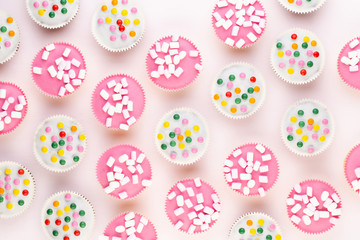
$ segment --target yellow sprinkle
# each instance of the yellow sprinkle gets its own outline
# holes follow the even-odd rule
[[[221,104],[223,107],[227,106],[227,102],[223,100],[221,103]]]
[[[59,210],[55,213],[59,216],[62,216],[63,215],[63,211],[61,210]]]
[[[67,205],[64,209],[65,212],[67,213],[71,211],[71,208],[68,206]]]
[[[85,135],[84,134],[80,134],[82,135],[79,135],[79,139],[82,141],[86,140],[85,139]]]
[[[60,149],[58,152],[58,155],[63,156],[64,154],[64,150]]]
[[[232,113],[236,113],[237,111],[238,110],[234,107],[233,106],[230,110]]]
[[[184,149],[185,148],[185,144],[183,143],[179,143],[179,147],[180,149]]]
[[[13,207],[12,203],[9,203],[5,206],[9,209],[12,209]]]
[[[308,141],[308,139],[309,139],[307,135],[304,135],[302,138],[303,141]]]
[[[115,8],[114,7],[111,11],[112,14],[116,14],[117,13],[117,9]]]
[[[186,130],[185,132],[185,136],[189,137],[190,135],[191,137],[191,131],[190,130]]]
[[[258,222],[259,225],[263,225],[264,224],[264,220],[263,219],[259,219]]]
[[[163,136],[160,132],[157,136],[158,140],[162,140],[163,138]]]
[[[280,236],[279,234],[275,236],[275,240],[281,240],[282,239],[281,234]]]
[[[21,192],[17,189],[14,189],[13,194],[15,195],[17,195]]]
[[[139,25],[140,24],[140,20],[139,19],[135,19],[134,22],[135,25]]]
[[[57,125],[58,128],[60,129],[64,127],[64,124],[61,122],[60,121]]]
[[[300,128],[296,130],[296,132],[299,136],[300,135],[303,133],[302,128],[301,130]]]
[[[49,150],[45,147],[42,147],[41,151],[44,153],[45,153]]]
[[[73,0],[68,0],[69,3],[73,3],[75,1]]]
[[[220,98],[218,94],[215,94],[214,96],[214,100],[219,100],[219,98]]]
[[[2,39],[0,36],[0,41],[1,43]]]
[[[58,207],[59,206],[59,202],[58,201],[54,201],[53,204],[54,207]]]
[[[128,15],[128,11],[124,9],[124,11],[123,9],[121,13],[123,16],[127,16]]]
[[[288,72],[290,75],[294,74],[294,69],[293,68],[289,68],[288,71]]]
[[[284,56],[284,52],[283,51],[279,51],[278,54],[279,57],[283,57]]]
[[[46,10],[44,9],[39,9],[38,13],[41,17],[42,16],[44,15]]]
[[[125,19],[124,22],[127,26],[128,25],[130,24],[130,20],[129,19]]]
[[[314,124],[316,125],[313,125],[313,129],[314,131],[318,131],[320,128],[318,124]]]
[[[193,128],[194,131],[199,131],[199,129],[200,129],[198,125],[194,125]]]
[[[29,179],[25,179],[24,181],[24,185],[29,185],[30,184],[30,180]]]
[[[57,161],[57,157],[56,156],[52,156],[51,158],[51,162],[56,163]]]
[[[303,40],[305,41],[303,42],[309,42],[310,40],[311,39],[307,36],[305,36]]]
[[[294,116],[290,118],[290,121],[294,123],[297,121],[297,118]]]
[[[163,124],[164,128],[168,128],[170,125],[170,123],[168,122],[166,122]]]
[[[326,138],[325,136],[321,136],[320,139],[321,142],[323,142],[327,139]]]
[[[69,230],[69,226],[68,225],[64,225],[63,228],[64,231],[68,231]]]
[[[106,17],[105,21],[108,23],[111,23],[112,21],[113,20],[109,17]]]
[[[11,169],[7,168],[6,170],[5,168],[5,174],[7,175],[11,174]]]
[[[315,47],[317,44],[317,42],[313,40],[312,42],[311,40],[311,45]]]
[[[254,229],[250,229],[250,233],[251,235],[255,235],[256,234],[256,230]]]
[[[46,140],[46,136],[44,135],[43,134],[40,138],[41,141],[45,141]]]
[[[255,99],[254,98],[250,98],[249,101],[252,105],[253,104],[255,103]]]

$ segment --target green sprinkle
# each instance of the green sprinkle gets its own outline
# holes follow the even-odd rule
[[[282,48],[282,43],[278,42],[276,45],[277,48],[280,49]]]
[[[50,18],[54,18],[55,17],[55,13],[54,12],[50,12],[49,15]]]
[[[263,233],[263,229],[262,228],[258,228],[257,231],[260,235],[261,234]]]
[[[65,145],[65,141],[64,140],[60,140],[59,143],[60,146],[64,146]]]
[[[66,163],[67,162],[63,159],[62,159],[59,161],[60,165],[65,165]]]
[[[300,52],[299,51],[295,51],[294,54],[295,57],[299,57],[300,56]]]
[[[299,127],[303,128],[305,126],[305,122],[301,121],[299,123]]]
[[[80,222],[80,224],[79,224],[81,228],[85,228],[86,227],[86,223],[84,222]]]
[[[192,142],[192,138],[191,137],[187,137],[186,140],[187,143],[191,143]]]
[[[85,211],[84,210],[80,210],[79,213],[80,216],[84,216],[85,215]]]
[[[52,209],[48,209],[47,212],[48,215],[52,215],[53,214],[53,210]]]
[[[58,234],[58,231],[55,230],[52,232],[53,236],[58,236],[59,232]]]
[[[304,111],[303,110],[299,110],[298,113],[299,116],[303,116],[304,115]]]
[[[234,81],[235,79],[235,75],[231,74],[229,77],[230,82],[231,81]]]
[[[175,147],[176,146],[176,142],[175,141],[171,141],[170,144],[171,147]]]
[[[62,8],[61,11],[64,15],[65,14],[69,11],[65,8]]]
[[[245,233],[245,229],[244,228],[240,228],[239,231],[240,234],[244,234]]]
[[[179,120],[180,119],[180,115],[178,114],[176,114],[172,117],[176,120]]]
[[[218,85],[222,85],[223,84],[223,80],[222,79],[218,79],[217,82]]]
[[[169,135],[170,138],[174,138],[175,137],[175,133],[174,132],[170,132]]]
[[[293,141],[293,136],[292,135],[288,135],[287,137],[288,141]]]
[[[266,238],[266,240],[272,240],[272,236],[271,235],[267,235]]]
[[[164,151],[165,150],[167,149],[167,145],[166,144],[162,144],[161,147]]]
[[[1,195],[0,198],[0,203],[4,201],[4,199]]]
[[[313,109],[313,114],[317,115],[319,112],[320,111],[316,108]]]
[[[4,26],[3,26],[0,28],[1,32],[6,32],[7,30],[8,29]]]
[[[304,49],[308,48],[308,43],[304,42],[302,45],[302,49],[303,47]]]
[[[299,141],[297,144],[297,145],[299,148],[303,147],[303,143]]]
[[[240,104],[241,103],[241,99],[240,98],[236,98],[235,101],[236,104]]]
[[[251,86],[250,88],[247,89],[249,90],[247,90],[249,94],[251,94],[255,91],[254,90]]]
[[[23,206],[24,205],[24,201],[23,200],[19,200],[18,203],[19,206]]]
[[[53,147],[51,148],[55,148],[54,149],[58,147],[58,144],[55,142],[53,142],[51,146]]]
[[[70,206],[70,208],[73,210],[77,208],[75,207],[77,207],[75,203],[72,203]]]
[[[246,94],[242,94],[241,98],[244,100],[246,100],[248,97],[248,95]]]
[[[64,220],[66,221],[64,222],[68,222],[67,223],[71,221],[71,218],[68,216],[66,216]]]
[[[78,162],[79,160],[79,156],[74,156],[73,159],[74,162]]]
[[[308,61],[307,64],[308,67],[312,67],[313,66],[313,62],[312,61]]]
[[[311,2],[311,0],[307,0],[305,1]]]
[[[66,0],[62,0],[59,2],[63,5],[64,5],[68,2]]]

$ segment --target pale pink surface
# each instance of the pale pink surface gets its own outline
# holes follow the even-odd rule
[[[151,72],[158,70],[158,66],[152,58],[148,52],[146,59],[146,63],[148,75],[153,82],[160,87],[167,90],[177,90],[182,89],[191,84],[195,80],[199,73],[194,67],[197,63],[201,65],[202,61],[200,51],[198,57],[190,57],[188,51],[193,50],[199,51],[195,45],[187,39],[180,36],[178,41],[181,47],[178,49],[179,53],[182,51],[186,51],[187,53],[186,57],[182,60],[180,62],[176,67],[180,67],[185,71],[178,77],[172,75],[168,80],[163,74],[158,78],[154,78],[150,76]],[[168,43],[172,42],[172,36],[168,36],[156,41],[162,44],[162,43],[166,42]],[[162,52],[158,52],[158,57],[164,59],[164,56],[168,54]],[[150,49],[155,49],[155,42]]]
[[[113,75],[108,77],[103,80],[97,85],[95,90],[92,96],[92,105],[93,111],[97,119],[106,127],[106,119],[110,116],[102,110],[102,109],[106,102],[108,102],[112,105],[116,106],[116,103],[110,95],[108,100],[103,99],[100,95],[101,90],[105,89],[109,94],[112,89],[108,90],[107,83],[115,79],[116,83],[121,83],[121,79],[125,77],[129,85],[125,88],[128,90],[129,101],[133,101],[134,107],[133,105],[134,110],[130,112],[130,117],[134,116],[136,119],[138,121],[144,109],[145,105],[145,97],[144,92],[141,86],[135,79],[124,74]],[[119,129],[120,124],[126,124],[127,120],[123,116],[122,114],[115,114],[112,118],[112,122],[111,129]]]
[[[178,182],[170,189],[169,193],[175,192],[176,196],[181,195],[186,199],[190,199],[190,200],[194,206],[198,205],[196,195],[202,192],[204,200],[202,204],[204,207],[208,207],[213,208],[214,201],[211,196],[213,194],[217,194],[213,188],[207,183],[201,180],[201,187],[196,187],[193,179],[183,180]],[[192,220],[189,220],[188,214],[194,211],[193,207],[189,209],[185,203],[183,207],[184,213],[178,216],[174,215],[174,211],[178,208],[177,204],[176,197],[171,200],[169,200],[167,196],[165,206],[167,215],[172,224],[175,225],[179,221],[183,221],[183,226],[179,229],[187,233],[189,227],[192,223]],[[195,194],[195,195],[190,197],[187,191],[181,192],[177,186],[178,183],[182,183],[186,188],[192,188]],[[196,226],[194,233],[200,233],[204,231],[200,229],[200,226]],[[209,228],[211,228],[217,220],[212,220],[209,224]],[[203,209],[195,212],[198,214],[204,211]]]
[[[345,174],[346,178],[350,185],[351,187],[351,182],[358,179],[355,173],[355,169],[360,168],[360,145],[357,145],[351,150],[347,157],[345,161]],[[355,191],[358,192],[359,192],[359,190]]]
[[[104,232],[105,237],[106,236],[113,237],[117,237],[121,239],[122,240],[126,240],[127,236],[126,232],[121,233],[117,233],[114,229],[118,226],[125,226],[125,215],[129,213],[124,213],[119,216],[109,223]],[[145,225],[141,233],[135,233],[135,236],[142,239],[143,240],[156,240],[157,236],[156,231],[152,223],[151,224],[150,220],[146,226]],[[140,220],[143,216],[137,213],[135,213],[135,219],[134,217],[135,223],[135,227],[136,229],[140,222]]]
[[[0,89],[6,89],[6,98],[4,99],[0,99],[0,112],[5,111],[2,107],[4,103],[9,97],[13,97],[15,101],[14,103],[9,105],[8,109],[6,110],[7,114],[7,116],[11,116],[11,112],[16,110],[15,109],[15,105],[20,103],[19,102],[18,98],[21,94],[25,97],[26,103],[27,101],[26,97],[25,95],[21,89],[17,86],[11,83],[4,82],[0,82]],[[10,124],[5,124],[3,131],[0,131],[0,135],[6,134],[12,131],[21,123],[25,116],[27,112],[28,105],[25,105],[21,111],[22,116],[20,119],[12,118]],[[4,118],[1,120],[4,121]]]
[[[306,195],[307,188],[308,186],[313,188],[313,197],[316,197],[318,200],[320,205],[316,209],[322,211],[327,209],[323,205],[324,201],[321,201],[321,195],[323,191],[327,191],[330,196],[334,193],[338,195],[334,188],[332,186],[325,182],[317,180],[307,180],[300,183],[301,189],[301,193],[296,193],[294,189],[290,192],[289,197],[293,197],[295,193],[301,195]],[[312,221],[310,225],[305,225],[302,220],[298,225],[293,224],[301,230],[307,233],[321,233],[327,231],[333,227],[334,225],[328,221],[331,218],[321,218],[317,221],[315,221],[311,218]],[[295,214],[292,213],[291,210],[293,206],[287,206],[288,215],[290,218],[293,214],[301,218],[305,215],[303,211],[307,206],[301,201],[295,201],[295,204],[299,203],[302,208]],[[342,207],[341,200],[338,204],[338,208]],[[333,217],[339,219],[339,216],[335,216]]]
[[[247,38],[247,34],[251,32],[258,38],[255,42],[261,37],[265,30],[266,26],[265,27],[260,34],[256,33],[253,28],[254,27],[245,27],[241,26],[239,32],[237,36],[231,36],[233,26],[239,26],[239,25],[236,24],[237,19],[235,15],[235,13],[231,18],[229,18],[233,23],[233,24],[230,28],[226,30],[225,28],[221,27],[216,27],[215,25],[217,21],[216,20],[214,16],[212,16],[212,25],[214,29],[216,34],[220,39],[221,41],[225,42],[225,41],[228,37],[232,38],[235,42],[235,44],[241,39],[242,39],[246,42],[245,43],[243,47],[245,47],[249,46],[255,43],[251,41]],[[231,9],[232,10],[236,13],[238,11],[235,7],[235,5],[229,4],[225,7],[219,8],[216,3],[215,9],[214,7],[213,13],[218,12],[222,18],[226,20],[225,14]],[[265,10],[259,1],[258,0],[255,4],[247,6],[248,7],[243,6],[243,8],[247,11],[250,6],[251,6],[255,7],[255,11],[258,10],[265,11]],[[246,15],[245,16],[246,21],[248,21],[250,16]],[[265,13],[265,17],[260,17],[266,19],[266,12]]]
[[[276,157],[271,150],[267,147],[261,144],[265,148],[265,152],[261,153],[257,150],[255,148],[257,144],[245,144],[235,149],[227,159],[232,161],[234,165],[229,169],[237,169],[239,174],[246,173],[245,169],[240,166],[238,162],[240,158],[246,159],[247,153],[250,152],[254,153],[254,161],[252,162],[260,161],[261,166],[268,166],[269,170],[268,172],[260,173],[260,171],[253,171],[251,174],[256,183],[254,187],[250,189],[250,195],[257,196],[259,195],[258,191],[259,187],[264,188],[265,192],[269,190],[275,183],[278,177],[279,173],[279,169]],[[234,189],[234,191],[238,192],[243,195],[243,189],[246,185],[248,181],[241,180],[239,178],[232,181],[237,183],[241,183],[241,190]],[[268,176],[268,183],[259,183],[259,176]],[[242,152],[241,155],[235,158],[232,154],[236,149],[241,149]],[[267,161],[263,161],[261,156],[271,154],[271,160]],[[230,187],[231,187],[232,182],[227,182]]]
[[[118,166],[123,169],[122,173],[129,177],[131,181],[127,184],[125,186],[121,186],[111,193],[109,195],[120,199],[119,193],[126,191],[128,195],[128,198],[132,198],[138,195],[145,187],[141,185],[142,180],[151,180],[152,174],[151,167],[149,161],[146,156],[142,163],[140,164],[144,171],[141,175],[139,173],[139,184],[132,184],[132,174],[127,168],[126,163],[121,163],[117,160],[121,155],[126,154],[131,157],[132,150],[136,152],[138,157],[143,152],[137,148],[129,145],[118,145],[107,150],[100,158],[97,164],[97,168],[96,170],[97,174],[97,178],[103,188],[107,187],[109,184],[106,174],[112,170],[114,166]],[[106,164],[110,156],[116,159],[113,167],[109,168]]]
[[[341,77],[344,82],[350,86],[356,89],[360,90],[360,71],[354,72],[350,72],[349,70],[349,66],[341,62],[341,58],[344,56],[348,57],[348,52],[360,50],[360,45],[356,46],[355,48],[351,49],[349,45],[352,41],[356,39],[360,40],[360,37],[357,37],[348,42],[341,51],[339,55],[337,65],[338,63],[338,70]]]
[[[42,48],[35,57],[31,66],[31,71],[33,79],[37,86],[45,93],[52,96],[56,97],[60,97],[58,94],[61,87],[63,87],[66,85],[63,81],[56,78],[55,76],[53,79],[47,69],[52,65],[57,71],[57,67],[55,60],[61,57],[63,57],[65,61],[70,61],[74,58],[80,62],[80,66],[78,68],[71,64],[71,68],[75,71],[76,75],[75,79],[79,79],[78,76],[80,69],[86,69],[86,66],[84,58],[80,51],[72,45],[67,43],[54,43],[56,48],[50,52],[49,56],[47,60],[43,60],[42,57],[43,52],[44,52],[47,45]],[[37,67],[42,68],[42,74],[40,75],[33,73],[33,67]],[[64,57],[63,53],[66,48],[70,48],[71,51],[68,57]],[[76,86],[72,85],[75,90],[81,86]],[[65,94],[65,96],[71,94],[68,90]],[[65,70],[65,74],[69,73]],[[83,78],[79,80],[83,82]]]

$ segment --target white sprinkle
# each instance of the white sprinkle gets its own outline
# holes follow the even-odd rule
[[[248,187],[244,187],[243,189],[243,193],[246,197],[247,196],[250,194],[250,189]]]
[[[253,180],[249,180],[247,184],[247,185],[251,190],[255,185],[256,184],[255,180],[251,179]]]
[[[58,80],[62,80],[64,75],[64,71],[63,70],[59,70],[56,77],[57,77]]]
[[[307,188],[306,192],[307,196],[312,197],[313,195],[313,191],[312,187],[307,187]]]
[[[65,57],[68,57],[71,51],[71,49],[70,48],[66,48],[63,53],[64,58]]]
[[[243,26],[246,20],[244,17],[240,16],[236,22],[236,25],[241,26]]]
[[[300,204],[296,204],[296,205],[292,207],[291,212],[295,214],[301,209],[301,205]]]
[[[314,215],[314,212],[309,209],[310,208],[305,208],[303,211],[303,213],[310,217]]]
[[[184,70],[180,67],[178,67],[175,71],[174,75],[177,77],[180,77]]]
[[[309,216],[305,215],[303,215],[302,219],[305,225],[307,225],[307,226],[311,224],[311,220]]]
[[[225,30],[228,30],[233,24],[233,22],[229,19],[225,21],[222,26]]]
[[[131,117],[127,120],[127,124],[130,126],[134,124],[136,122],[136,118],[133,116]]]
[[[241,183],[237,183],[233,182],[231,185],[231,188],[235,190],[240,190],[242,185]]]
[[[42,73],[42,68],[37,67],[33,67],[33,73],[36,74],[41,75]]]
[[[46,50],[50,52],[51,51],[55,49],[55,45],[53,44],[49,44],[51,45],[46,46]]]
[[[298,216],[294,215],[292,215],[290,219],[291,219],[291,221],[295,223],[297,226],[299,224],[301,220]]]
[[[300,193],[301,193],[302,189],[300,185],[301,184],[296,184],[294,187],[295,192]]]
[[[259,25],[260,27],[264,29],[265,28],[266,20],[265,19],[261,19]]]
[[[179,229],[178,230],[183,226],[183,223],[180,219],[175,225],[175,229]]]
[[[200,193],[196,195],[197,201],[199,203],[203,203],[204,201],[204,197],[202,193]]]
[[[64,96],[64,95],[66,91],[67,90],[63,87],[61,87],[58,94],[60,96]]]
[[[314,211],[314,218],[313,216],[314,220],[315,221],[317,221],[321,218],[320,217],[319,211]]]
[[[350,65],[350,59],[348,57],[344,56],[341,58],[341,62],[347,65]]]
[[[229,38],[228,37],[225,41],[225,45],[226,44],[230,46],[234,46],[235,41],[233,39]]]
[[[216,21],[219,21],[221,18],[220,14],[218,12],[214,12],[213,15]]]
[[[105,188],[104,189],[105,193],[107,193],[108,194],[113,192],[114,190],[115,192],[115,189],[109,186]]]
[[[351,49],[352,49],[359,45],[359,43],[360,43],[358,39],[356,39],[352,41],[349,45]]]
[[[260,197],[264,197],[266,195],[265,191],[263,187],[260,187],[258,190],[259,195],[260,193]]]
[[[313,197],[310,199],[310,203],[314,206],[316,207],[319,206],[319,203],[316,197]]]
[[[257,34],[261,34],[262,30],[258,24],[253,24],[253,28],[254,30]]]
[[[216,203],[219,203],[220,201],[217,195],[218,194],[213,193],[211,196],[212,200]]]
[[[239,48],[243,47],[245,44],[246,43],[244,39],[240,39],[236,44],[236,47]]]
[[[70,70],[71,66],[71,61],[66,61],[66,65],[64,69],[65,70]]]
[[[71,64],[75,66],[75,67],[79,67],[81,63],[79,63],[81,62],[76,59],[74,57],[71,61]]]
[[[330,204],[328,208],[327,208],[330,213],[332,213],[336,208],[337,210],[337,203],[334,202]]]
[[[193,205],[190,199],[186,199],[185,201],[185,205],[189,208],[192,208],[193,206]]]
[[[227,173],[229,174],[225,174],[225,178],[228,183],[232,182],[233,181],[231,173]]]
[[[114,159],[111,155],[108,159],[107,163],[105,164],[109,167],[113,167],[113,165],[115,162],[115,157]]]
[[[295,204],[295,200],[292,198],[288,198],[286,201],[287,205],[291,206]]]
[[[327,191],[323,191],[321,195],[321,199],[322,201],[326,201],[327,200],[329,196],[329,192]]]
[[[76,74],[74,70],[72,69],[70,69],[68,73],[70,78],[73,79],[76,77]]]
[[[259,16],[256,16],[254,15],[250,17],[250,21],[254,23],[259,23],[261,19]]]
[[[231,34],[231,36],[238,36],[238,35],[240,28],[239,26],[233,26]]]
[[[247,34],[248,39],[253,42],[254,42],[258,39],[257,38],[251,31],[249,34]]]
[[[18,119],[20,119],[22,117],[22,113],[20,112],[12,111],[11,114],[11,118]]]
[[[225,13],[225,17],[228,19],[230,18],[234,15],[234,11],[231,9],[230,9]]]
[[[49,73],[51,76],[52,77],[54,78],[57,74],[57,72],[53,65],[52,65],[47,69]]]
[[[220,8],[228,6],[228,4],[226,0],[220,0],[219,2],[218,0],[217,6]]]
[[[189,56],[192,57],[198,57],[199,56],[199,52],[195,50],[190,50],[189,52]]]
[[[108,100],[110,95],[109,94],[105,89],[102,89],[100,93],[100,95],[104,100]]]
[[[144,225],[145,224],[139,223],[136,229],[137,234],[138,233],[141,233],[143,231]]]
[[[272,158],[270,154],[267,154],[262,156],[262,161],[266,162],[267,161],[271,160]]]
[[[0,99],[5,99],[6,97],[6,89],[0,89]]]
[[[265,12],[261,10],[256,10],[255,13],[255,15],[259,16],[263,16],[261,17],[265,16]]]
[[[231,170],[231,178],[233,179],[237,179],[239,175],[238,173],[238,169],[236,168],[235,168]]]
[[[160,42],[156,42],[155,47],[156,52],[161,52],[161,46]]]
[[[26,104],[27,106],[27,103],[24,95],[19,95],[18,98],[19,103],[25,106]]]
[[[122,130],[128,131],[127,130],[129,129],[129,125],[125,124],[120,124],[119,128]]]
[[[6,124],[10,124],[12,120],[10,116],[6,116],[4,120],[5,125]]]
[[[187,187],[187,192],[190,197],[196,196],[195,195],[193,188],[189,187],[188,189]]]
[[[330,213],[327,211],[318,211],[319,213],[319,217],[322,218],[330,218]]]
[[[117,83],[114,89],[115,94],[116,93],[119,93],[122,88],[122,84],[118,83]]]
[[[136,164],[136,168],[139,174],[142,174],[144,172],[143,169],[139,163],[137,166]]]
[[[198,177],[194,179],[194,183],[196,187],[200,187],[202,185],[201,182],[200,178]]]
[[[299,201],[303,201],[302,195],[294,194],[293,196],[294,200]]]
[[[334,216],[340,216],[341,214],[341,209],[339,208],[334,210],[333,210],[331,215]]]
[[[80,79],[84,79],[86,74],[86,70],[85,69],[81,69],[79,72],[78,77]]]
[[[262,183],[268,183],[268,177],[266,176],[259,176],[259,182]]]
[[[120,187],[120,183],[117,181],[112,181],[111,183],[110,181],[109,187],[113,188],[114,189],[119,188]]]
[[[42,55],[42,60],[46,60],[44,61],[48,60],[49,54],[49,52],[48,51],[44,51]]]
[[[15,111],[22,111],[23,109],[23,105],[22,104],[18,104],[16,105],[15,106]],[[0,116],[0,118],[1,118],[1,117]]]
[[[251,27],[253,26],[251,25],[253,25],[251,21],[245,21],[242,26],[246,28]],[[250,33],[249,32],[249,34],[250,34]]]
[[[268,166],[266,165],[262,166],[260,168],[260,173],[268,172],[269,170]]]
[[[303,195],[302,198],[304,200],[302,200],[304,204],[308,204],[309,203],[309,199],[307,195]]]
[[[246,167],[246,169],[245,169],[246,173],[251,174],[253,172],[253,168],[252,168],[249,163],[249,166],[248,167]],[[249,162],[250,163],[250,162]],[[251,162],[252,163],[252,162]]]
[[[73,79],[72,81],[72,85],[75,86],[80,86],[82,83],[83,82],[79,79]]]
[[[170,194],[169,192],[168,199],[169,200],[171,200],[175,198],[176,197],[176,193],[175,192],[171,192]]]
[[[242,152],[240,148],[236,150],[231,154],[235,157],[236,158],[241,155]]]
[[[195,211],[199,211],[203,209],[204,208],[203,204],[199,204],[195,206],[194,207]]]
[[[174,74],[175,72],[175,65],[173,64],[169,64],[168,66],[168,70],[170,74]]]
[[[178,208],[174,210],[174,215],[177,216],[178,216],[184,213],[184,209],[182,208]]]
[[[255,11],[256,10],[254,6],[250,6],[247,11],[246,14],[249,16],[253,15],[253,14]]]
[[[252,178],[251,174],[243,173],[240,174],[240,179],[243,180],[251,180],[251,176]]]
[[[250,162],[248,161],[252,162],[254,158],[254,153],[252,152],[248,152],[247,155],[247,161]]]
[[[173,49],[179,49],[180,47],[180,46],[179,42],[170,42],[170,48]]]
[[[165,42],[163,42],[161,49],[162,52],[164,53],[168,53],[169,47],[170,46],[169,43]]]
[[[335,193],[334,192],[331,196],[335,203],[339,203],[340,201],[340,200],[339,196]]]
[[[156,59],[158,56],[158,55],[154,49],[151,49],[150,52],[149,52],[152,59]]]

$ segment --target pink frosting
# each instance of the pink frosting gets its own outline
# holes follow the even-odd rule
[[[352,51],[356,51],[360,50],[360,44],[354,48],[352,50],[349,45],[354,39],[347,43],[340,53],[338,59],[338,70],[340,75],[344,82],[353,87],[356,89],[360,90],[360,80],[359,82],[360,76],[360,70],[356,72],[350,72],[349,69],[349,65],[347,65],[341,62],[341,58],[344,56],[348,57],[348,52]],[[356,39],[360,40],[360,37],[356,38]],[[356,65],[359,66],[359,65],[360,64]]]
[[[116,227],[119,226],[124,226],[125,228],[125,215],[129,214],[128,213],[124,213],[119,216],[109,223],[104,232],[104,235],[110,237],[117,237],[121,239],[127,239],[127,235],[125,231],[123,233],[119,233],[115,231]],[[143,240],[156,240],[157,236],[156,231],[152,223],[148,220],[148,222],[144,227],[141,233],[135,233],[135,236]],[[135,219],[134,217],[135,223],[135,229],[137,229],[141,219],[146,217],[144,217],[136,212],[135,215]]]
[[[200,54],[196,57],[190,57],[188,52],[192,50],[199,51],[194,44],[188,40],[182,37],[178,40],[180,47],[178,50],[180,54],[181,51],[186,51],[187,53],[186,57],[180,61],[180,63],[175,67],[180,67],[185,71],[178,77],[172,75],[168,80],[163,74],[158,78],[151,77],[151,72],[158,70],[158,66],[153,58],[148,54],[146,58],[146,62],[148,74],[151,79],[154,83],[162,88],[169,90],[177,90],[182,89],[191,84],[195,80],[199,73],[199,71],[195,69],[195,64],[201,64],[201,59]],[[168,36],[157,41],[162,45],[165,42],[169,43],[172,42],[172,36]],[[163,59],[169,53],[157,52],[158,56]],[[150,49],[156,49],[154,44]]]
[[[55,60],[61,57],[63,57],[65,61],[70,61],[74,58],[80,62],[80,66],[78,68],[71,64],[71,69],[75,70],[76,78],[74,79],[79,79],[78,77],[79,71],[82,69],[86,69],[85,61],[81,53],[78,49],[71,45],[67,43],[54,43],[56,48],[50,52],[49,56],[47,60],[42,60],[42,55],[45,50],[46,46],[42,48],[33,61],[32,67],[38,67],[42,68],[42,74],[40,75],[36,74],[32,72],[32,76],[34,81],[39,88],[44,92],[52,96],[59,97],[59,92],[60,88],[66,85],[63,80],[58,80],[55,76],[53,79],[47,69],[51,66],[55,66],[53,67],[57,70],[58,69]],[[68,57],[64,57],[63,53],[66,48],[72,49]],[[75,90],[81,86],[72,85]],[[70,92],[66,91],[65,96],[71,94]],[[69,73],[65,69],[65,74]],[[82,81],[84,79],[80,79]]]
[[[355,173],[355,169],[360,168],[360,145],[357,145],[351,150],[347,157],[345,161],[345,174],[346,178],[350,184],[355,180],[359,180],[356,175]],[[358,193],[360,192],[359,190],[358,190],[355,191]]]
[[[97,166],[97,176],[98,180],[103,188],[106,188],[109,184],[107,177],[107,173],[113,171],[114,166],[119,166],[122,170],[122,174],[130,178],[130,182],[125,185],[121,186],[111,193],[109,195],[120,199],[119,193],[123,192],[127,192],[128,198],[132,198],[136,196],[145,188],[142,184],[142,180],[151,180],[152,174],[150,163],[146,156],[140,165],[144,171],[140,175],[138,171],[134,172],[139,176],[139,184],[132,184],[132,173],[128,169],[126,163],[120,163],[117,159],[124,154],[127,154],[131,158],[131,152],[135,150],[137,158],[143,152],[137,148],[129,145],[119,145],[114,147],[107,150],[101,157],[98,161]],[[110,156],[116,159],[113,167],[107,166],[107,162]]]
[[[26,98],[22,90],[18,87],[10,83],[0,82],[0,89],[5,89],[6,91],[6,95],[5,99],[0,99],[0,108],[2,108],[2,107],[4,103],[7,99],[11,97],[15,100],[13,104],[10,104],[7,110],[6,109],[7,115],[7,116],[11,116],[11,112],[16,110],[15,109],[15,105],[19,104],[20,103],[18,99],[19,96],[24,96],[25,98],[26,104],[27,102]],[[0,131],[0,135],[9,133],[13,130],[21,123],[25,116],[27,112],[27,106],[29,105],[25,105],[21,111],[19,111],[22,115],[21,119],[15,118],[11,118],[11,123],[7,124],[4,125],[4,130]],[[0,117],[0,121],[4,121],[5,117],[3,118]],[[1,112],[6,110],[1,109],[0,111]]]

